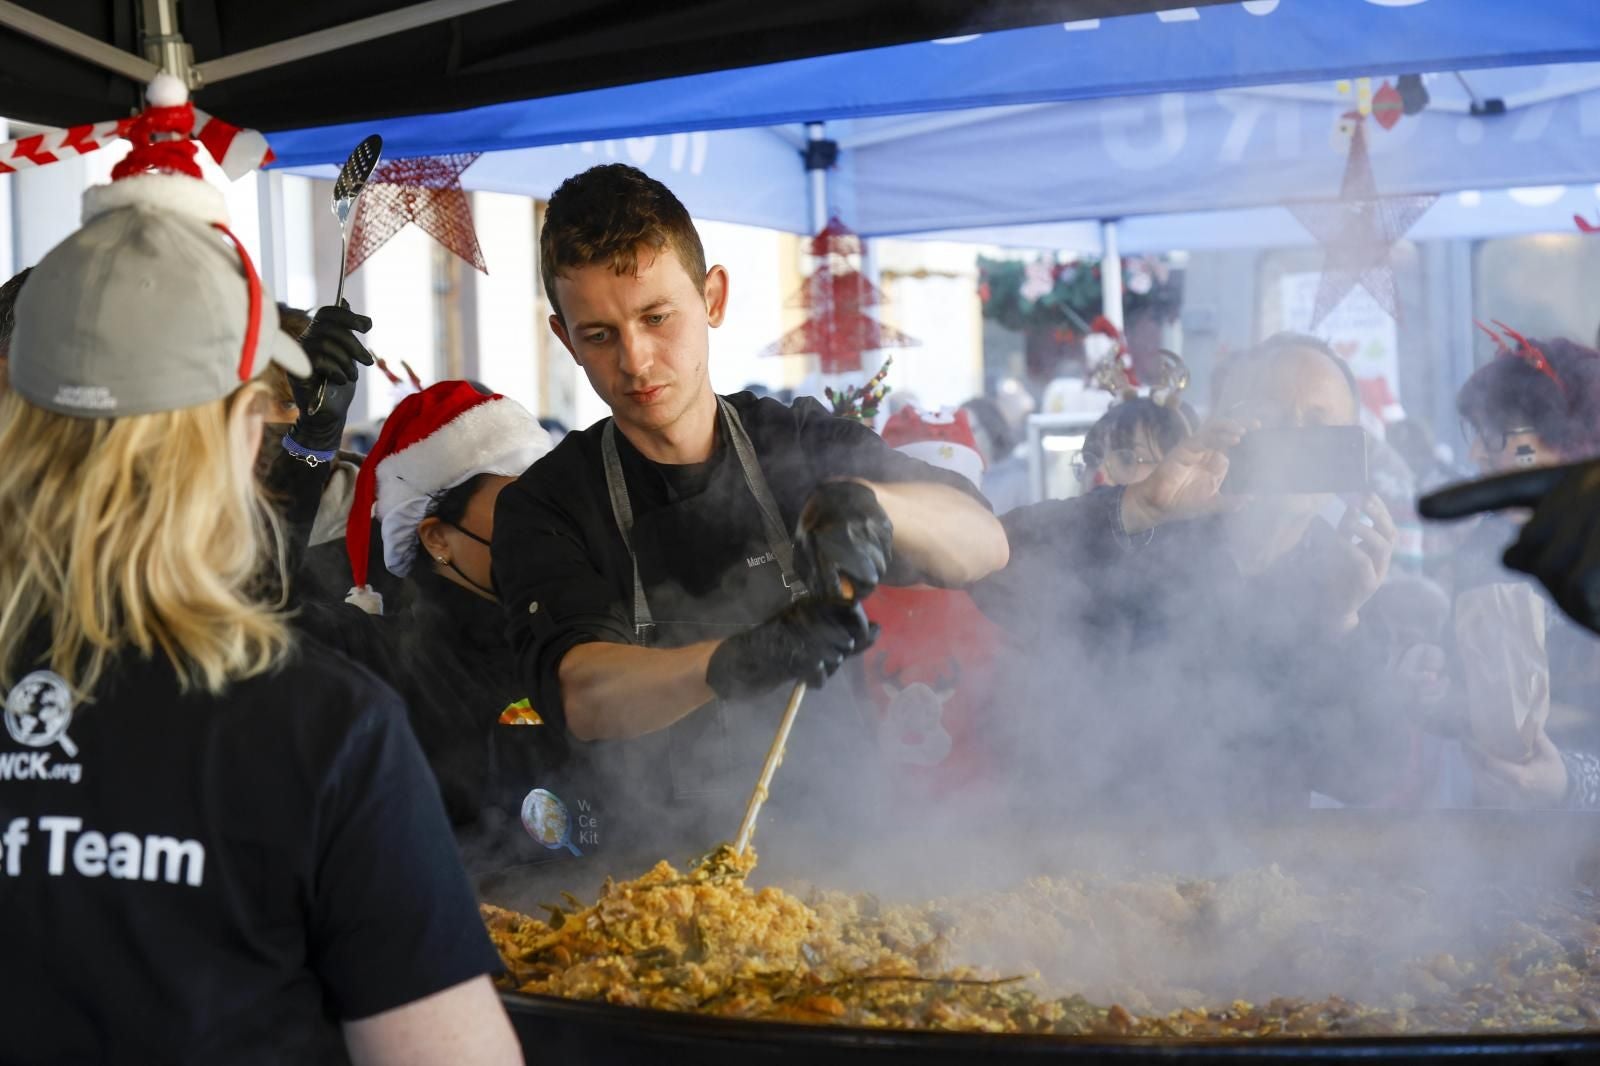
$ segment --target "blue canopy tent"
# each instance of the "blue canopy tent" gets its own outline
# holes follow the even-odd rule
[[[1336,92],[1334,78],[1419,71],[1473,71],[1468,85],[1449,75],[1429,78],[1430,108],[1370,137],[1379,187],[1386,192],[1488,191],[1477,207],[1440,205],[1418,228],[1418,237],[1540,230],[1571,223],[1567,203],[1539,210],[1491,191],[1516,186],[1572,186],[1600,178],[1600,65],[1520,66],[1600,58],[1600,24],[1587,0],[1547,0],[1521,8],[1513,21],[1495,0],[1320,0],[1252,0],[1242,3],[1026,29],[836,55],[448,113],[273,134],[281,165],[305,173],[340,159],[366,132],[382,132],[390,157],[461,151],[487,152],[465,175],[470,188],[546,197],[565,175],[605,158],[634,162],[670,182],[697,216],[805,233],[817,225],[800,156],[807,122],[824,121],[841,154],[829,178],[828,202],[865,235],[936,234],[977,242],[1097,250],[1099,230],[1070,220],[1124,219],[1125,250],[1150,248],[1147,234],[1185,232],[1185,246],[1297,243],[1307,238],[1285,210],[1248,210],[1336,193],[1341,167],[1327,136],[1351,99]],[[1503,101],[1504,114],[1475,114],[1485,99]]]
[[[860,51],[448,113],[275,133],[274,144],[283,166],[339,162],[352,144],[371,131],[383,134],[391,157],[501,150],[700,130],[715,130],[1256,85],[1273,85],[1351,77],[1600,60],[1600,26],[1591,0],[1539,0],[1519,5],[1512,19],[1500,0],[1247,0],[1241,3],[997,32],[973,37]]]
[[[1336,120],[1354,101],[1327,83],[994,108],[829,123],[828,132],[842,149],[828,191],[833,205],[866,236],[917,235],[976,243],[1099,251],[1099,224],[1074,220],[1122,219],[1123,250],[1286,245],[1310,240],[1281,203],[1336,195],[1344,146],[1331,142]],[[1380,190],[1392,194],[1466,191],[1435,206],[1413,230],[1415,239],[1569,230],[1573,214],[1600,212],[1589,184],[1600,178],[1600,64],[1481,71],[1470,80],[1476,95],[1504,101],[1505,114],[1474,116],[1466,89],[1450,75],[1428,78],[1429,108],[1386,131],[1372,123],[1368,138]],[[488,152],[463,179],[473,189],[546,197],[563,178],[593,163],[614,160],[637,164],[670,184],[697,216],[796,232],[809,230],[801,126],[626,137],[575,145]],[[293,168],[299,172],[332,175],[332,168]]]
[[[971,242],[1100,252],[1279,246],[1312,242],[1282,203],[1338,195],[1344,148],[1331,142],[1336,121],[1354,102],[1336,86],[1340,79],[1426,73],[1430,106],[1387,131],[1369,121],[1368,134],[1377,185],[1384,193],[1447,192],[1411,233],[1416,239],[1570,230],[1573,213],[1600,216],[1600,25],[1590,0],[1536,0],[1509,12],[1500,0],[1251,0],[1247,2],[1001,32],[809,59],[462,111],[273,134],[282,164],[295,169],[337,162],[362,135],[381,131],[392,157],[472,150],[488,153],[465,173],[467,186],[544,197],[567,175],[607,158],[634,162],[671,184],[695,215],[803,233],[815,230],[820,212],[801,152],[819,122],[840,149],[824,201],[865,235],[935,236]]]

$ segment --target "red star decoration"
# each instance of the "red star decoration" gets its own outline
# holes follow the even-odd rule
[[[460,175],[478,158],[480,153],[389,160],[378,167],[359,203],[352,227],[346,264],[347,274],[352,272],[408,223],[415,223],[445,247],[484,274],[487,270],[471,216],[469,197],[460,184]]]
[[[1315,236],[1326,252],[1311,325],[1313,329],[1358,285],[1362,285],[1391,317],[1398,317],[1398,303],[1390,252],[1393,247],[1437,199],[1435,195],[1382,198],[1378,195],[1361,121],[1356,119],[1339,201],[1288,205],[1302,225]]]
[[[823,373],[834,374],[861,369],[862,352],[921,345],[919,341],[876,320],[864,310],[881,302],[883,294],[849,263],[849,257],[861,254],[861,239],[836,218],[811,241],[810,253],[818,258],[818,265],[806,284],[788,304],[807,309],[807,320],[763,351],[762,355],[818,354]]]

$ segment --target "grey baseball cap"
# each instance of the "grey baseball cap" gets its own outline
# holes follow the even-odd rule
[[[221,193],[190,177],[151,175],[113,183],[97,203],[92,189],[86,200],[86,223],[42,258],[18,296],[10,362],[10,386],[32,404],[61,414],[88,417],[120,417],[183,409],[222,399],[276,362],[293,376],[308,377],[312,368],[296,339],[279,329],[276,303],[243,249],[225,229]]]

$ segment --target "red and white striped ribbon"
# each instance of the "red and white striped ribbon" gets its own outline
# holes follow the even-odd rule
[[[94,151],[122,137],[135,119],[129,118],[84,125],[36,134],[0,144],[0,174],[41,166]],[[196,108],[192,136],[202,144],[231,181],[274,160],[274,156],[264,136],[258,131],[235,127]]]
[[[196,108],[193,135],[206,149],[231,181],[270,163],[276,158],[265,137],[259,131],[237,127],[216,118]]]

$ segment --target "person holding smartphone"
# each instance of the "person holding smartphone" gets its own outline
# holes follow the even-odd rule
[[[1082,782],[1098,782],[1106,765],[1123,770],[1100,791],[1138,801],[1153,792],[1169,804],[1304,803],[1310,789],[1355,802],[1379,802],[1397,785],[1407,750],[1387,694],[1384,650],[1360,626],[1361,610],[1388,574],[1396,530],[1383,504],[1369,492],[1341,496],[1323,490],[1333,481],[1313,463],[1289,462],[1265,492],[1224,491],[1231,457],[1252,430],[1272,431],[1290,457],[1302,432],[1310,455],[1326,449],[1324,429],[1348,426],[1358,449],[1358,393],[1348,367],[1324,342],[1299,335],[1278,335],[1234,361],[1217,391],[1219,416],[1164,454],[1146,478],[1069,500],[1048,501],[1005,515],[1012,562],[972,590],[980,607],[1035,653],[1020,670],[1036,689],[1026,700],[1061,706],[1061,693],[1075,693],[1065,714]],[[1329,456],[1358,471],[1360,457]],[[1092,720],[1109,707],[1116,709],[1110,722]],[[1125,772],[1142,764],[1150,775]]]

